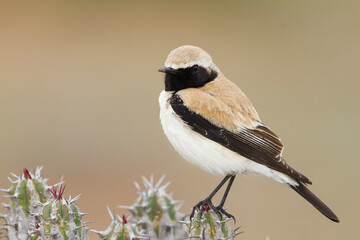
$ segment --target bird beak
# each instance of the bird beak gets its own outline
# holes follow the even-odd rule
[[[157,70],[160,72],[176,75],[181,75],[182,73],[182,72],[176,69],[175,69],[168,67],[164,67],[166,68],[161,68]]]

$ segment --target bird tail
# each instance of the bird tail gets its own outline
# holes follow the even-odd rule
[[[303,183],[299,182],[298,181],[299,185],[297,186],[291,186],[290,184],[290,187],[294,190],[310,203],[318,210],[324,215],[331,220],[335,222],[339,222],[339,220],[338,218],[330,208],[326,206],[323,202],[308,189]]]

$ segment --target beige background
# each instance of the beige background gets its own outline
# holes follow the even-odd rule
[[[158,96],[163,87],[163,75],[155,71],[162,66],[169,51],[183,44],[199,45],[209,52],[226,76],[238,84],[253,102],[262,118],[282,139],[286,146],[285,157],[290,164],[308,176],[315,184],[310,188],[335,211],[342,222],[338,224],[330,222],[293,191],[275,182],[260,176],[238,176],[228,199],[229,211],[235,215],[244,233],[237,239],[258,240],[270,236],[272,240],[287,239],[297,240],[310,239],[359,239],[360,208],[359,167],[359,111],[360,3],[346,1],[181,1],[177,4],[166,2],[75,1],[71,2],[56,1],[36,2],[0,1],[0,187],[8,187],[9,171],[19,173],[24,166],[32,170],[39,165],[44,165],[44,175],[54,184],[63,175],[67,183],[66,196],[82,194],[78,204],[82,210],[89,213],[85,220],[94,221],[91,226],[99,230],[104,229],[110,222],[105,206],[116,209],[118,205],[132,204],[137,195],[133,182],[153,173],[158,178],[164,173],[172,183],[169,190],[174,192],[174,198],[186,200],[182,211],[187,213],[192,205],[206,196],[222,178],[211,175],[186,162],[172,148],[163,134],[159,120]]]

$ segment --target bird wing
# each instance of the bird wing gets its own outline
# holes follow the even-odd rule
[[[178,94],[174,94],[170,100],[171,107],[178,116],[195,131],[205,137],[220,144],[228,149],[237,153],[246,158],[283,173],[299,181],[307,184],[311,184],[311,181],[305,176],[290,167],[282,157],[283,146],[278,136],[265,126],[263,125],[259,125],[253,128],[249,128],[245,126],[241,127],[235,132],[211,122],[197,113],[189,109],[184,103],[183,99]]]

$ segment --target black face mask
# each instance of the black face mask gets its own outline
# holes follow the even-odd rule
[[[209,73],[206,68],[197,65],[187,68],[181,69],[177,69],[165,68],[161,70],[166,73],[165,78],[165,91],[177,91],[188,88],[196,88],[204,86],[205,84],[214,80],[218,76],[217,72],[213,70]]]

